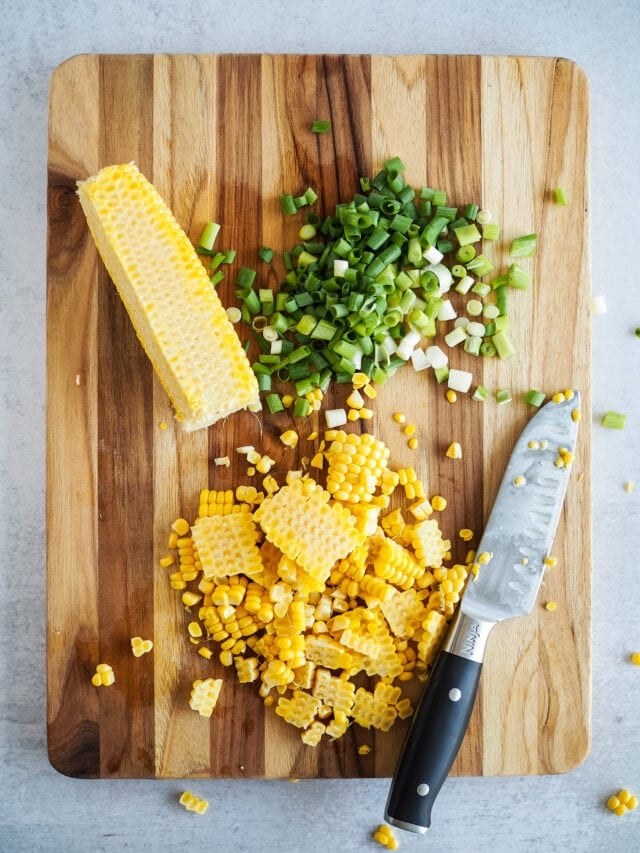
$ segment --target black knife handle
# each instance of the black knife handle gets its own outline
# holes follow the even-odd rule
[[[392,783],[385,811],[385,819],[392,825],[415,832],[424,833],[430,826],[433,803],[452,766],[466,731],[476,696],[482,663],[441,650],[414,715],[412,724],[404,743]]]

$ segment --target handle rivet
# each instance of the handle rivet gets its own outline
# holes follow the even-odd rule
[[[459,701],[462,695],[462,694],[459,688],[452,688],[448,694],[449,699],[453,702]]]
[[[424,783],[420,783],[415,790],[417,794],[422,797],[428,794],[430,789],[428,784]]]

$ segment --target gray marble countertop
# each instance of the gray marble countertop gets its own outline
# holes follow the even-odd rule
[[[184,811],[174,803],[186,784],[176,781],[78,781],[61,776],[49,766],[46,749],[44,572],[45,208],[48,81],[52,71],[65,57],[84,52],[236,52],[467,53],[566,56],[582,65],[591,83],[592,292],[605,296],[608,312],[593,319],[593,490],[594,494],[593,743],[589,758],[577,769],[563,776],[455,779],[446,782],[436,806],[433,829],[426,838],[398,832],[402,851],[601,851],[624,853],[640,850],[640,810],[617,818],[603,806],[608,795],[625,785],[640,796],[640,668],[628,663],[631,651],[640,651],[640,396],[638,392],[640,289],[634,258],[638,253],[640,117],[640,4],[635,0],[529,0],[528,4],[497,0],[487,4],[462,0],[439,8],[413,0],[378,2],[247,0],[236,3],[151,0],[147,3],[0,0],[0,164],[3,176],[0,209],[0,544],[3,564],[0,603],[0,851],[81,851],[206,849],[218,853],[250,851],[360,851],[381,849],[369,837],[381,817],[388,781],[204,781],[189,784],[212,805],[204,818]],[[629,414],[625,431],[605,430],[598,419],[609,408]],[[629,495],[622,486],[635,479],[639,487]]]

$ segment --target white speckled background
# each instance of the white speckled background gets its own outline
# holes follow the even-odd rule
[[[153,0],[144,3],[65,0],[0,0],[0,449],[0,638],[0,851],[169,851],[188,848],[223,853],[284,850],[309,852],[382,850],[369,837],[381,817],[388,786],[386,781],[237,782],[208,780],[188,785],[211,804],[206,817],[189,814],[174,803],[185,786],[178,781],[75,781],[57,774],[48,764],[45,738],[44,487],[45,196],[48,80],[52,69],[66,57],[80,52],[232,52],[474,53],[560,55],[577,61],[587,72],[591,89],[593,291],[606,297],[608,314],[594,318],[594,615],[593,748],[581,768],[559,777],[448,780],[436,804],[433,827],[427,838],[397,832],[405,851],[601,851],[627,853],[640,850],[640,809],[618,819],[603,806],[608,795],[624,785],[640,796],[640,669],[629,663],[629,653],[640,649],[640,395],[638,391],[640,340],[633,334],[640,321],[637,220],[640,216],[640,4],[635,0],[532,0],[525,2],[459,0],[439,7],[414,0],[380,2],[239,0],[235,3]],[[623,432],[602,429],[598,419],[607,408],[630,415]],[[636,479],[639,487],[628,495],[622,483]]]

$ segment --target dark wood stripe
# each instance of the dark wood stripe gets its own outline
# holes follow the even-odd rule
[[[99,542],[98,555],[98,592],[100,635],[100,660],[111,664],[116,674],[116,685],[100,692],[100,763],[102,776],[148,776],[154,774],[153,669],[150,661],[132,657],[129,640],[132,636],[153,637],[153,550],[152,407],[153,369],[136,336],[127,312],[103,267],[99,273],[98,412]],[[133,64],[129,58],[112,56],[102,58],[100,99],[102,127],[100,165],[134,160],[144,174],[152,174],[153,70],[152,57],[139,57]]]

